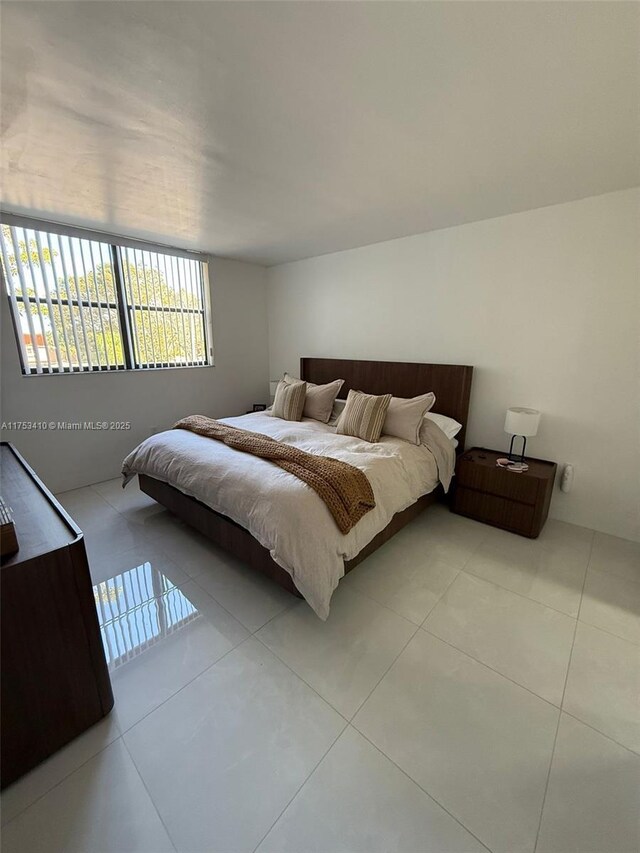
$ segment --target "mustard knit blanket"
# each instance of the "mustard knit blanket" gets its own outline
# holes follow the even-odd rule
[[[201,415],[191,415],[177,422],[173,428],[183,429],[223,442],[228,446],[270,461],[297,477],[311,487],[325,503],[342,534],[347,534],[365,514],[376,506],[372,488],[365,474],[357,468],[345,462],[328,457],[309,453],[265,435],[241,429]]]

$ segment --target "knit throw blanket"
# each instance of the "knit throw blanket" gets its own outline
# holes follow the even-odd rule
[[[347,463],[329,457],[311,454],[265,435],[241,429],[201,415],[192,415],[177,422],[173,428],[185,429],[200,435],[224,442],[228,446],[270,461],[297,477],[311,487],[325,503],[342,533],[347,534],[365,514],[376,506],[372,488],[365,474],[357,468]]]

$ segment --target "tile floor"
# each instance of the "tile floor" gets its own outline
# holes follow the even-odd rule
[[[308,607],[215,548],[130,485],[124,493],[116,480],[58,496],[85,532],[116,700],[112,714],[2,794],[3,850],[7,853],[158,853],[162,851],[292,853],[472,853],[489,850],[498,853],[637,853],[640,843],[640,545],[551,520],[537,541],[529,541],[450,514],[442,506],[429,510],[355,570],[339,585],[328,622],[321,623]]]

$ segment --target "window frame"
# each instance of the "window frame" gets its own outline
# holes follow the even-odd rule
[[[209,273],[210,255],[94,230],[24,216],[2,211],[0,215],[0,225],[38,231],[63,237],[94,241],[107,245],[117,302],[77,298],[54,297],[48,293],[45,299],[31,296],[26,300],[22,294],[10,293],[4,280],[3,265],[0,263],[0,279],[11,317],[21,369],[21,375],[26,377],[59,375],[110,374],[119,372],[203,368],[215,367],[211,289]],[[123,364],[58,367],[43,366],[39,369],[26,364],[19,336],[23,332],[18,327],[13,302],[24,305],[44,303],[58,306],[59,311],[64,306],[93,309],[117,310],[119,330],[122,338]],[[125,282],[122,250],[132,250],[199,262],[202,285],[202,309],[130,303]],[[132,332],[132,318],[135,310],[201,316],[206,363],[142,362],[142,351],[138,352],[140,363],[135,364],[136,346]]]

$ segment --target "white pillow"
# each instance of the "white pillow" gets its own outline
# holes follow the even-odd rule
[[[426,412],[423,419],[428,419],[432,421],[446,434],[449,439],[453,440],[462,428],[462,424],[456,421],[455,419],[432,412]]]

